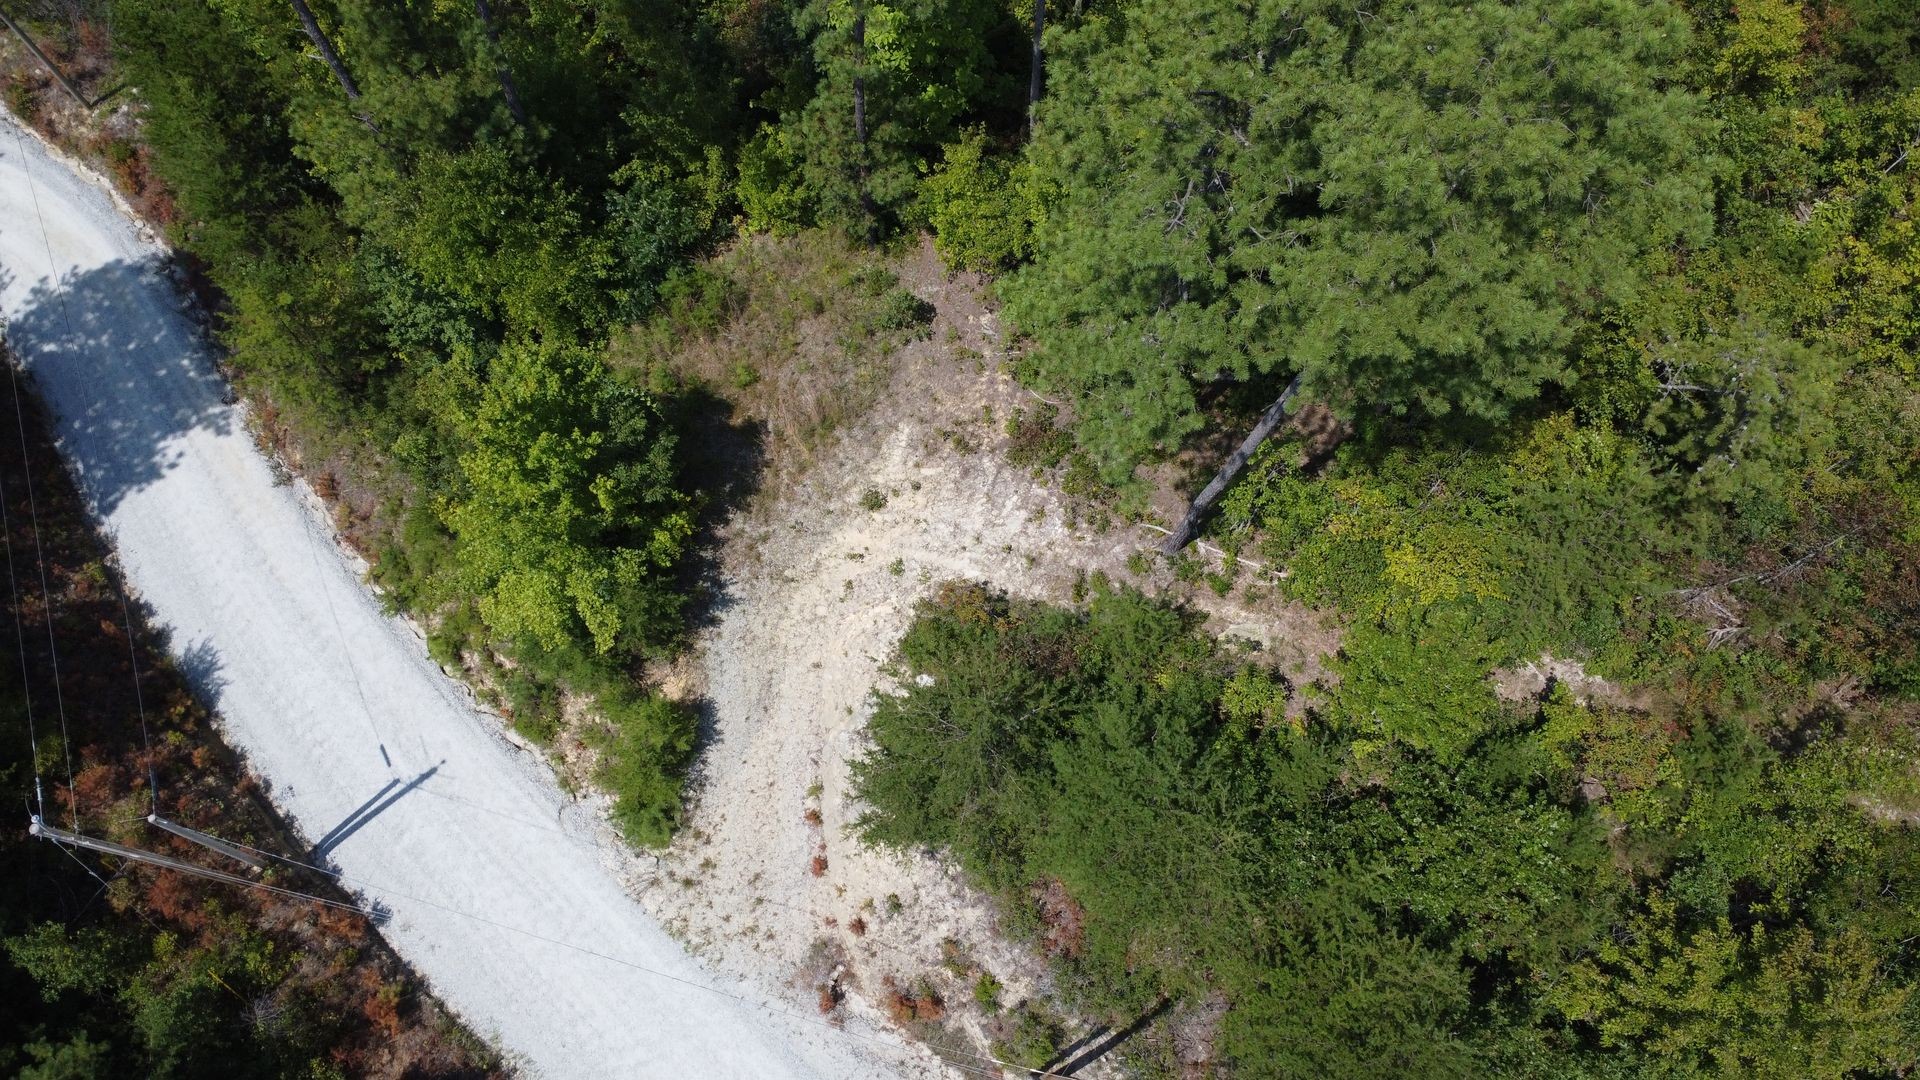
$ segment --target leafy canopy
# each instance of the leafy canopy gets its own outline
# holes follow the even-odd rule
[[[678,602],[667,575],[693,528],[687,499],[674,489],[674,441],[643,393],[611,376],[599,358],[579,348],[521,343],[504,347],[468,387],[456,423],[464,444],[457,457],[463,488],[446,500],[442,515],[461,547],[460,576],[488,622],[506,639],[524,637],[549,650],[584,637],[600,652],[642,644],[659,631]]]

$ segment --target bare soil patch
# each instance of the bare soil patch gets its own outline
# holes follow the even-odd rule
[[[944,580],[982,580],[1018,596],[1069,604],[1093,573],[1178,596],[1206,615],[1212,630],[1239,638],[1301,679],[1313,678],[1337,638],[1315,613],[1266,593],[1259,605],[1178,584],[1163,565],[1138,558],[1158,537],[1130,524],[1095,530],[1068,498],[1005,459],[1007,417],[1036,403],[1005,371],[1002,329],[971,283],[948,278],[926,247],[901,259],[898,279],[937,309],[930,336],[891,355],[886,381],[867,410],[852,417],[788,481],[770,487],[725,526],[712,617],[690,666],[673,681],[705,708],[712,735],[695,778],[689,825],[648,872],[643,902],[708,961],[744,975],[800,976],[786,991],[807,1005],[879,1018],[937,994],[944,1037],[986,1046],[995,1029],[972,995],[982,973],[994,976],[1007,1006],[1048,990],[1047,969],[1038,951],[1004,936],[987,899],[964,886],[951,863],[932,854],[869,850],[850,833],[862,809],[851,788],[848,764],[862,753],[871,692],[888,687],[886,662],[921,602]],[[781,378],[764,356],[758,361],[770,382]]]

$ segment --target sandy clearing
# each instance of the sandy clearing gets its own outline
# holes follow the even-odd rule
[[[310,491],[279,483],[255,446],[157,262],[162,252],[117,212],[108,191],[50,154],[0,113],[0,307],[10,339],[55,415],[57,434],[137,588],[220,713],[224,735],[270,783],[275,801],[313,837],[339,832],[328,857],[393,912],[385,935],[452,1008],[536,1076],[786,1077],[887,1075],[904,1067],[895,1053],[672,981],[715,982],[625,894],[611,869],[625,863],[594,804],[572,802],[559,792],[545,764],[513,749],[458,685],[439,672],[406,622],[385,616],[339,549]],[[356,827],[338,828],[371,805],[384,807]]]
[[[730,973],[787,972],[807,979],[823,939],[843,949],[856,980],[850,1009],[871,1018],[889,976],[905,987],[927,978],[947,1000],[958,1028],[979,1037],[982,1018],[970,1005],[970,980],[944,970],[941,942],[954,938],[974,965],[1003,980],[1009,1005],[1047,984],[1045,964],[998,932],[990,902],[962,884],[948,862],[923,854],[901,856],[865,848],[846,831],[860,811],[850,787],[849,763],[863,752],[870,697],[918,602],[948,579],[982,580],[1018,596],[1069,603],[1077,575],[1097,571],[1156,590],[1172,586],[1164,569],[1143,582],[1126,572],[1128,556],[1152,544],[1154,536],[1120,524],[1103,534],[1069,524],[1068,507],[1056,491],[1003,461],[1004,422],[1014,408],[1036,404],[993,360],[1000,351],[995,319],[938,273],[901,275],[941,310],[929,346],[904,352],[886,395],[801,476],[729,525],[721,597],[686,681],[708,710],[714,736],[699,767],[688,825],[657,867],[642,874],[644,903],[694,952]],[[1258,610],[1203,592],[1190,598],[1217,631],[1257,640],[1282,668],[1312,673],[1336,639],[1302,607],[1270,601]],[[869,488],[888,497],[879,511],[861,506]],[[809,863],[818,851],[827,857],[826,873],[816,876]],[[888,895],[900,899],[898,914],[889,914]]]

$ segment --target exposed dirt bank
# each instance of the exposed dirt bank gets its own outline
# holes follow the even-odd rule
[[[1077,579],[1096,571],[1151,589],[1173,586],[1164,569],[1141,579],[1128,571],[1129,557],[1151,545],[1154,534],[1117,522],[1103,533],[1071,522],[1071,508],[1055,491],[1004,460],[1004,418],[1035,401],[1000,369],[996,322],[964,285],[948,282],[924,249],[902,269],[902,279],[941,311],[928,341],[903,353],[881,401],[823,451],[805,474],[765,496],[726,530],[722,592],[693,662],[682,665],[680,692],[704,699],[713,733],[696,778],[689,827],[645,878],[644,902],[689,946],[727,971],[793,973],[796,997],[812,1001],[827,958],[844,955],[853,978],[851,1007],[870,1016],[890,977],[899,987],[925,980],[948,1002],[950,1023],[978,1036],[968,981],[954,968],[991,970],[1014,1003],[1044,981],[1044,966],[997,933],[989,903],[960,884],[949,865],[927,855],[900,856],[865,848],[847,832],[860,811],[849,785],[849,762],[861,754],[870,691],[885,684],[885,663],[921,601],[944,579],[979,579],[1016,595],[1070,603]],[[1252,640],[1286,670],[1310,675],[1336,639],[1310,611],[1269,599],[1259,612],[1203,591],[1189,597],[1217,631]]]

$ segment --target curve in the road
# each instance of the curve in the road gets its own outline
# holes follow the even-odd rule
[[[100,184],[57,159],[0,112],[0,317],[56,420],[56,434],[139,594],[151,607],[201,691],[214,699],[227,738],[270,783],[275,802],[313,837],[328,836],[327,858],[392,912],[383,933],[450,1006],[539,1076],[777,1077],[876,1075],[905,1068],[905,1061],[846,1036],[696,988],[715,983],[627,896],[610,871],[600,822],[560,794],[544,764],[514,750],[436,666],[406,624],[386,615],[340,555],[329,529],[295,485],[280,483],[251,440],[175,291],[157,268],[163,252],[122,216]]]

